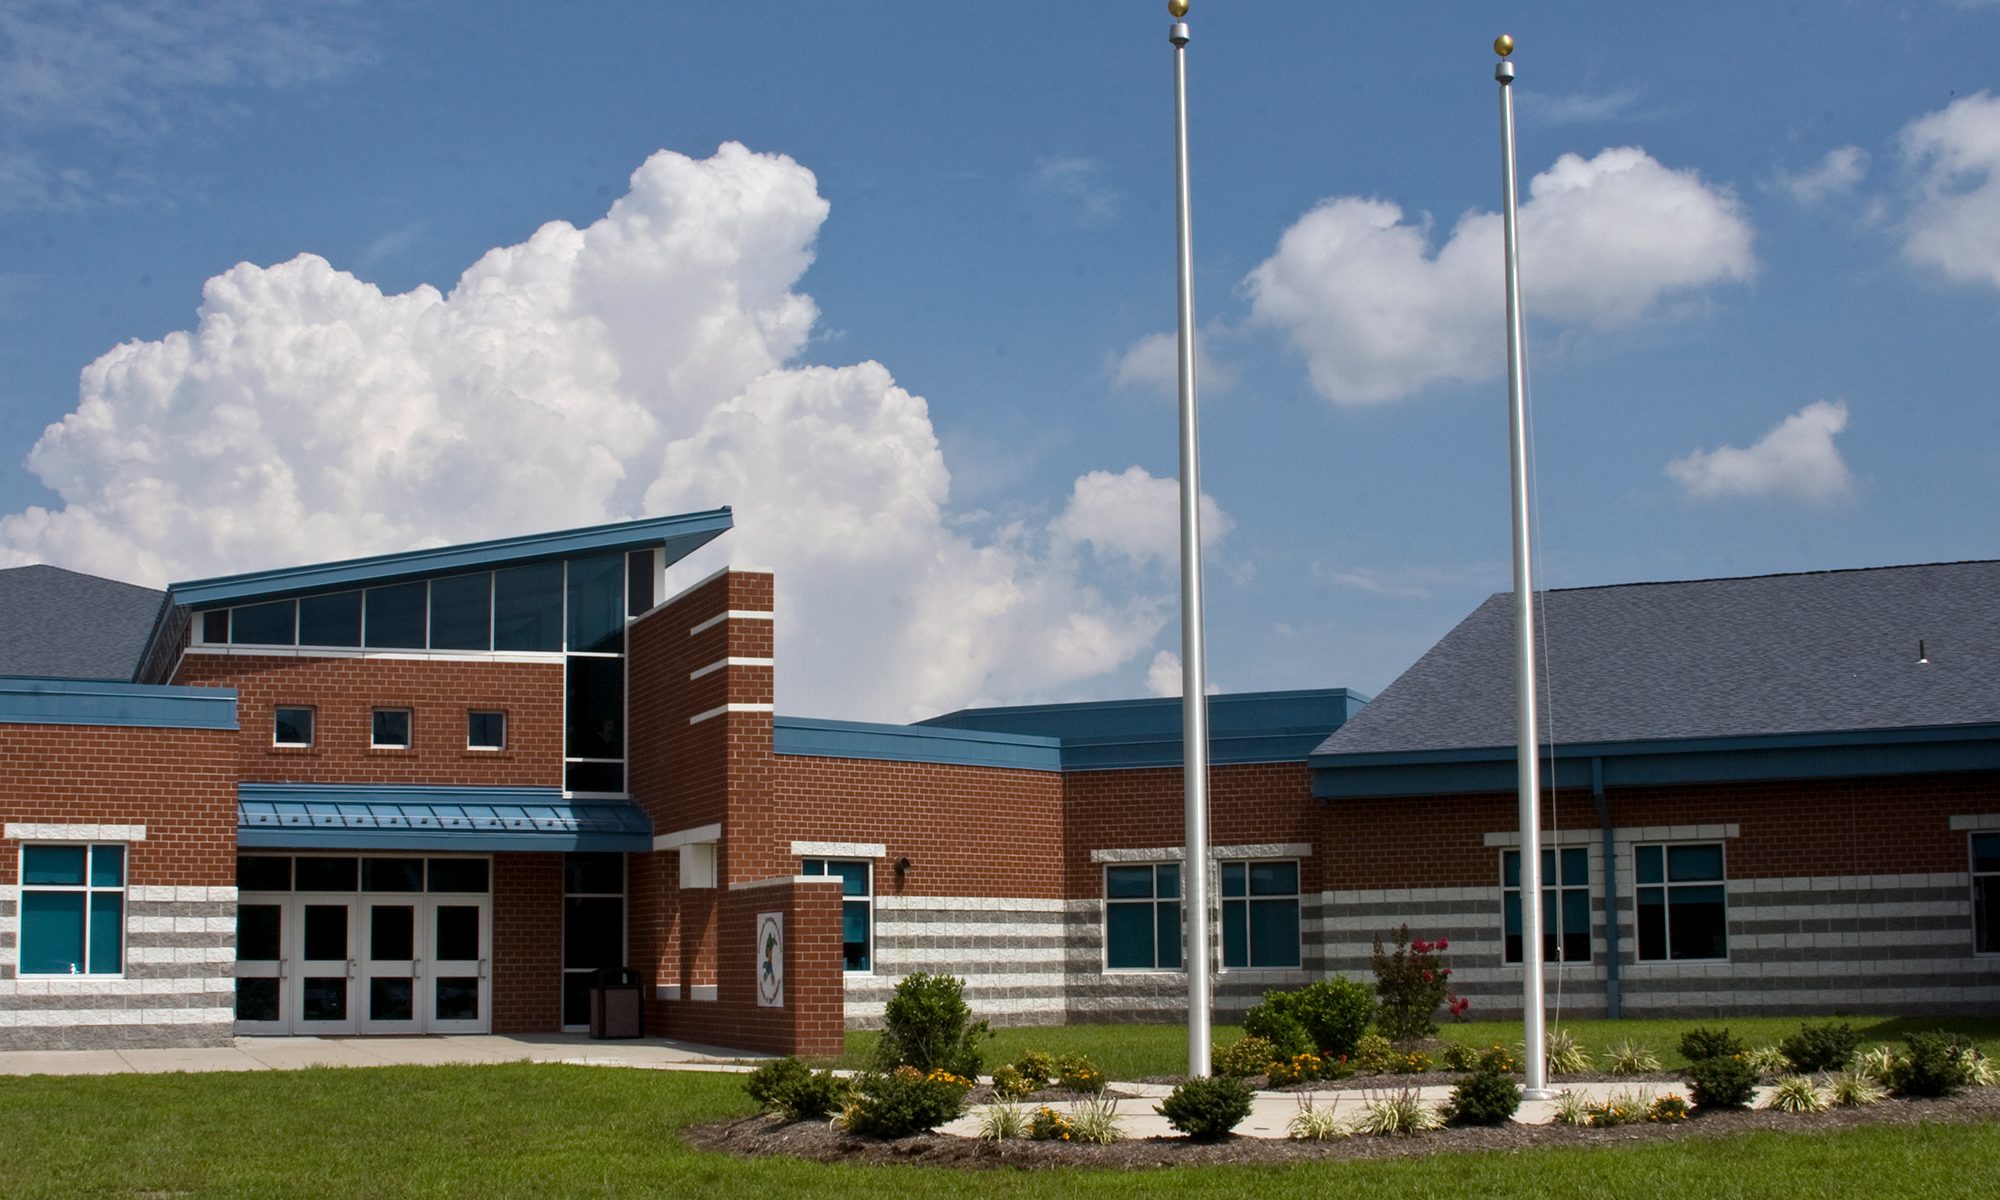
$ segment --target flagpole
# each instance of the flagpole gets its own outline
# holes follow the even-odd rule
[[[1520,885],[1522,940],[1525,1097],[1535,1100],[1553,1097],[1546,1080],[1539,794],[1539,734],[1535,690],[1534,596],[1529,539],[1529,501],[1526,450],[1524,334],[1518,275],[1517,194],[1511,54],[1515,46],[1512,37],[1504,34],[1493,45],[1501,60],[1496,66],[1501,126],[1512,511],[1517,731],[1517,783],[1520,832]]]
[[[1169,0],[1174,64],[1178,241],[1178,311],[1180,494],[1185,842],[1182,877],[1187,948],[1183,956],[1188,980],[1188,1076],[1209,1076],[1211,1055],[1207,801],[1209,759],[1199,501],[1199,483],[1190,194],[1188,160],[1185,48],[1190,36],[1185,20],[1190,0]]]

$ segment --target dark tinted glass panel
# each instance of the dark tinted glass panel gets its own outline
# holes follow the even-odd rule
[[[414,981],[409,978],[375,978],[370,981],[369,1018],[376,1021],[409,1021],[414,1019]]]
[[[869,942],[869,907],[866,903],[846,902],[843,906],[843,945],[844,969],[850,971],[865,971],[870,969]]]
[[[348,927],[349,909],[344,905],[306,905],[303,916],[304,940],[304,958],[313,961],[328,961],[348,958]]]
[[[445,961],[470,961],[480,958],[480,908],[470,905],[439,905],[435,912],[435,935],[434,958]]]
[[[503,749],[506,742],[506,715],[503,711],[475,710],[468,713],[467,745],[470,749]]]
[[[494,649],[521,651],[558,651],[562,650],[563,567],[561,562],[530,564],[494,572]]]
[[[1586,889],[1567,889],[1562,894],[1561,905],[1562,915],[1563,957],[1568,963],[1588,962],[1591,954],[1589,933],[1590,925],[1590,898]]]
[[[374,710],[371,719],[371,744],[376,747],[407,747],[412,744],[411,733],[411,713],[407,710]]]
[[[301,857],[296,860],[295,874],[297,891],[357,891],[357,859],[350,857],[321,858],[317,857]]]
[[[485,650],[490,646],[491,610],[491,574],[482,573],[431,580],[430,613],[430,645],[432,649]]]
[[[250,904],[238,906],[237,957],[238,961],[276,961],[282,957],[282,906]]]
[[[115,974],[122,971],[123,909],[124,896],[119,892],[102,892],[92,894],[89,901],[90,921],[89,974]]]
[[[1297,967],[1300,963],[1300,929],[1299,906],[1295,900],[1251,900],[1250,922],[1251,964],[1256,967]]]
[[[1178,899],[1180,895],[1179,867],[1175,865],[1162,865],[1157,868],[1157,884],[1159,897],[1163,899],[1171,898]]]
[[[616,652],[623,649],[624,560],[622,554],[568,560],[568,648],[571,652],[584,651]]]
[[[344,977],[309,977],[303,981],[301,1014],[304,1020],[332,1022],[345,1021],[347,1017],[348,980]]]
[[[229,618],[229,609],[219,609],[202,613],[202,642],[210,644],[220,644],[228,642]]]
[[[1638,891],[1636,917],[1639,957],[1644,960],[1661,960],[1667,957],[1666,912],[1664,888],[1645,888]]]
[[[565,894],[622,894],[624,889],[624,871],[623,856],[615,853],[570,853],[565,856],[564,865]]]
[[[1663,848],[1659,846],[1642,846],[1637,848],[1635,856],[1637,883],[1644,884],[1664,882]]]
[[[2000,872],[2000,834],[1990,834],[1982,833],[1973,835],[1971,839],[1972,871],[1980,873]]]
[[[1180,908],[1178,903],[1155,905],[1157,929],[1159,966],[1165,969],[1178,969],[1181,965],[1181,951]]]
[[[426,584],[420,582],[368,589],[365,606],[364,645],[371,648],[392,648],[419,649],[425,646],[426,620]]]
[[[476,977],[441,977],[436,982],[436,1000],[435,1017],[440,1020],[459,1020],[470,1021],[479,1019],[478,1000],[478,981]]]
[[[236,995],[235,1018],[242,1021],[275,1021],[280,1018],[279,999],[279,980],[272,978],[239,978],[236,982]]]
[[[588,972],[566,973],[563,978],[563,1024],[572,1026],[588,1024],[590,1015],[589,997],[593,978]]]
[[[624,767],[622,763],[587,763],[568,763],[565,767],[565,787],[572,792],[589,793],[619,793],[624,791]]]
[[[1520,884],[1520,869],[1521,859],[1518,851],[1509,850],[1503,852],[1502,860],[1503,888],[1518,888]]]
[[[1253,863],[1248,874],[1251,895],[1295,895],[1298,891],[1298,865],[1294,862]]]
[[[65,974],[83,972],[85,962],[85,937],[86,895],[82,892],[23,891],[20,896],[21,926],[21,947],[20,970],[25,973]]]
[[[87,850],[81,846],[25,846],[22,851],[22,884],[30,885],[80,886],[85,883]]]
[[[567,661],[568,705],[566,758],[623,758],[623,680],[624,660],[617,658],[573,658]]]
[[[1222,907],[1223,964],[1228,967],[1247,967],[1249,962],[1246,900],[1225,900]]]
[[[1669,882],[1719,880],[1723,878],[1722,848],[1718,845],[1671,846],[1667,848],[1667,869]]]
[[[1588,880],[1588,858],[1587,851],[1580,849],[1565,849],[1561,856],[1561,873],[1560,882],[1567,885],[1586,885]]]
[[[842,895],[847,896],[869,896],[869,865],[861,862],[845,861],[829,861],[827,865],[827,873],[842,878]]]
[[[1246,869],[1243,863],[1224,863],[1220,870],[1222,894],[1226,896],[1241,896],[1245,894],[1246,884]]]
[[[299,601],[299,644],[311,646],[352,647],[360,645],[362,600],[362,593],[357,590],[326,595],[305,597]]]
[[[1112,903],[1106,907],[1106,965],[1114,969],[1150,969],[1156,966],[1153,941],[1155,929],[1153,907],[1151,903]]]
[[[287,600],[263,604],[244,606],[235,609],[231,623],[231,641],[236,644],[285,645],[295,644],[295,601]]]
[[[485,893],[489,886],[488,880],[489,862],[483,859],[430,859],[429,864],[429,890],[438,893]]]
[[[275,709],[274,719],[273,742],[277,745],[310,746],[314,741],[314,709],[294,706]]]
[[[374,961],[401,962],[415,958],[415,910],[413,906],[397,904],[383,905],[370,905],[370,925],[369,958]]]
[[[1111,899],[1132,898],[1153,898],[1153,869],[1149,866],[1133,866],[1129,867],[1108,867],[1106,871],[1106,896]]]
[[[240,891],[289,891],[291,887],[291,858],[282,856],[239,856],[237,862],[237,885]]]
[[[368,858],[361,861],[361,890],[373,892],[423,892],[423,860],[419,858]]]
[[[654,553],[648,550],[631,552],[627,557],[627,613],[635,617],[643,614],[654,606]]]
[[[1671,910],[1669,915],[1670,957],[1677,959],[1710,959],[1726,957],[1726,924],[1724,890],[1720,885],[1674,888],[1670,895]]]
[[[616,898],[572,898],[564,900],[564,966],[568,968],[596,968],[623,966],[624,939],[623,922],[624,902]]]
[[[2000,929],[1995,926],[2000,923],[2000,875],[1978,877],[1974,880],[1973,895],[1975,946],[1976,952],[1984,954],[2000,953]]]

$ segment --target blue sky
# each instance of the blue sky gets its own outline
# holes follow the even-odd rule
[[[42,560],[146,583],[718,503],[738,508],[728,558],[779,572],[782,709],[893,720],[962,704],[1142,694],[1172,682],[1174,410],[1160,368],[1173,315],[1169,18],[1162,3],[592,5],[21,2],[0,18],[0,563]],[[1516,36],[1528,294],[1543,584],[1556,586],[1993,557],[2000,518],[2000,101],[1993,97],[2000,5],[1976,3],[1344,5],[1196,0],[1190,61],[1205,484],[1213,500],[1210,679],[1228,690],[1387,683],[1486,594],[1508,586],[1493,35]]]

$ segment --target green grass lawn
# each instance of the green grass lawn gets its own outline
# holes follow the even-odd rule
[[[1634,1196],[1970,1197],[1990,1195],[2000,1172],[2000,1125],[1942,1126],[1647,1143],[1634,1146],[1259,1168],[1208,1167],[1157,1171],[949,1171],[929,1168],[828,1166],[788,1160],[741,1161],[688,1148],[673,1135],[685,1125],[751,1111],[738,1076],[522,1064],[484,1067],[398,1067],[215,1074],[0,1078],[0,1196],[10,1197],[562,1197],[719,1196],[1225,1197]]]
[[[1669,1071],[1687,1065],[1677,1049],[1681,1033],[1696,1026],[1725,1027],[1751,1047],[1777,1043],[1807,1022],[1844,1021],[1861,1034],[1863,1048],[1885,1042],[1901,1042],[1912,1030],[1943,1029],[1974,1039],[1989,1057],[2000,1058],[2000,1018],[1918,1018],[1838,1015],[1823,1017],[1738,1017],[1703,1020],[1581,1020],[1560,1022],[1595,1058],[1613,1044],[1627,1039],[1651,1049]],[[1187,1034],[1184,1026],[1119,1024],[1000,1028],[983,1051],[988,1067],[1016,1059],[1024,1050],[1037,1049],[1059,1054],[1077,1050],[1092,1057],[1112,1080],[1128,1080],[1185,1074],[1187,1061]],[[1447,1024],[1440,1036],[1477,1047],[1518,1044],[1523,1036],[1520,1022],[1489,1021]],[[860,1067],[870,1063],[878,1033],[858,1031],[849,1033],[841,1066]],[[1218,1049],[1242,1035],[1239,1026],[1215,1025],[1213,1032]]]

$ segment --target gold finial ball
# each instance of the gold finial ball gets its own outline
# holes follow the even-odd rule
[[[1510,56],[1515,46],[1514,39],[1509,34],[1503,34],[1497,38],[1493,44],[1496,54],[1504,58]]]
[[[1190,9],[1189,0],[1169,0],[1168,7],[1170,14],[1178,20],[1185,17]]]

